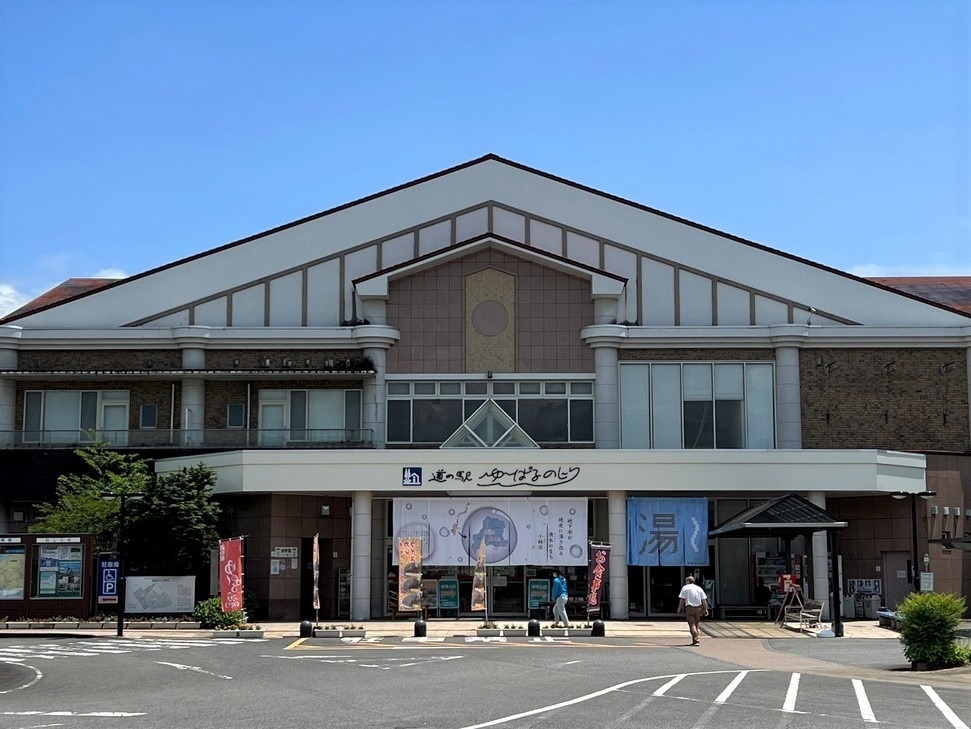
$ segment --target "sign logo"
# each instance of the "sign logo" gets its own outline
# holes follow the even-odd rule
[[[422,467],[404,467],[402,475],[402,486],[422,486]]]

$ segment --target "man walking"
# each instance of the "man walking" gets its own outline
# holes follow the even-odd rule
[[[570,624],[566,609],[568,597],[568,591],[566,578],[555,568],[552,573],[553,577],[552,590],[551,595],[554,602],[553,609],[553,616],[554,620],[553,627],[561,627],[569,628]]]
[[[684,612],[692,640],[691,646],[699,646],[700,634],[700,620],[702,616],[708,616],[709,612],[707,595],[702,588],[694,583],[694,577],[688,576],[683,587],[680,592],[679,597],[678,613]]]

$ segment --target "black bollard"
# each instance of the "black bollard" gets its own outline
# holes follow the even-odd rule
[[[593,621],[592,628],[591,637],[605,637],[605,624],[603,620],[599,619]]]
[[[427,623],[423,620],[419,618],[414,625],[414,637],[427,637]]]
[[[300,637],[304,638],[307,637],[313,637],[313,624],[309,621],[305,620],[300,623]]]
[[[527,633],[529,637],[539,637],[541,633],[540,622],[536,619],[531,619],[528,624],[528,633]]]

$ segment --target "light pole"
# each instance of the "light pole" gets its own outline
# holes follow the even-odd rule
[[[910,501],[911,519],[912,556],[911,571],[912,586],[915,593],[920,593],[920,582],[918,554],[917,523],[917,497],[926,500],[936,497],[936,492],[932,491],[925,491],[923,492],[893,492],[891,495],[896,499],[902,499],[909,496]]]
[[[124,616],[126,592],[125,563],[125,546],[126,506],[127,499],[141,499],[145,494],[138,492],[121,492],[117,493],[104,493],[102,498],[109,499],[119,498],[119,516],[117,545],[119,577],[118,582],[117,636],[124,637]]]

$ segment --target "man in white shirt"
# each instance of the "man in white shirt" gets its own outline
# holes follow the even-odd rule
[[[708,616],[709,612],[707,596],[703,589],[694,583],[694,577],[688,576],[683,587],[680,592],[679,597],[678,613],[684,612],[692,639],[691,645],[695,646],[699,645],[700,635],[700,630],[699,626],[702,615]]]

